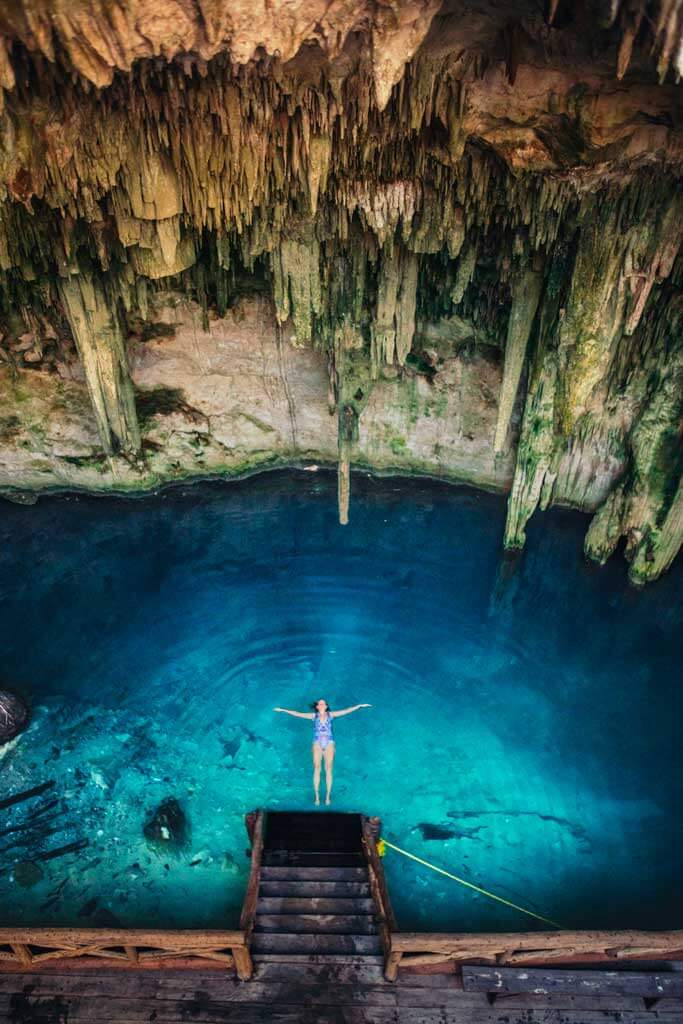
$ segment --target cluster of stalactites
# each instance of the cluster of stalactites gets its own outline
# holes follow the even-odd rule
[[[624,358],[625,338],[639,351],[644,315],[660,302],[680,244],[681,209],[672,179],[646,171],[624,173],[595,193],[580,174],[513,174],[492,151],[466,139],[467,82],[417,63],[405,74],[384,114],[370,103],[369,68],[361,61],[343,83],[320,75],[314,82],[291,78],[277,61],[237,68],[220,58],[200,77],[173,66],[147,64],[97,97],[63,82],[59,110],[49,102],[49,85],[17,90],[2,119],[0,237],[3,305],[21,309],[40,304],[46,315],[57,298],[76,339],[105,451],[136,456],[140,444],[119,309],[144,309],[149,283],[169,279],[223,305],[231,267],[268,266],[277,320],[292,325],[290,341],[317,346],[328,353],[332,399],[339,417],[343,504],[348,505],[348,468],[367,391],[385,366],[402,367],[415,343],[416,321],[459,315],[485,340],[505,353],[494,447],[504,451],[525,366],[528,380],[505,542],[522,544],[525,524],[537,505],[548,505],[566,448],[592,428],[623,383],[636,380],[633,407],[644,413],[649,403],[668,438],[671,403],[658,396],[666,384],[649,376],[645,362]],[[626,483],[590,534],[589,549],[597,558],[610,551],[617,529],[644,536],[642,486]],[[656,562],[651,539],[656,528],[672,549],[678,521],[669,478],[657,491],[648,483],[651,507],[648,563]],[[643,446],[634,414],[627,425],[635,481],[657,476],[639,468]],[[660,377],[669,380],[675,360],[668,350],[660,355]]]
[[[683,202],[679,192],[651,187],[649,191],[633,187],[609,204],[590,196],[580,210],[573,263],[566,285],[555,292],[547,280],[536,318],[536,345],[530,362],[529,379],[506,529],[506,545],[516,548],[524,543],[526,523],[537,506],[544,508],[551,503],[557,478],[572,446],[617,429],[628,452],[626,473],[593,520],[586,542],[587,555],[604,562],[625,534],[632,578],[638,582],[657,577],[670,562],[683,541],[683,524],[680,507],[680,429],[683,410],[683,338],[681,334],[680,247],[683,237]],[[515,323],[515,300],[520,308],[519,319],[527,323],[530,304],[538,301],[529,279],[514,293],[510,327]],[[506,370],[509,358],[518,361],[514,346],[505,352]]]

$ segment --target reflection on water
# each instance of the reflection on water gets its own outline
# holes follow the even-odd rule
[[[628,586],[619,560],[601,569],[585,566],[580,552],[586,518],[557,510],[533,522],[526,552],[515,560],[501,554],[505,500],[427,481],[355,479],[351,525],[342,529],[335,520],[335,480],[326,474],[276,473],[236,484],[196,486],[137,501],[54,496],[32,507],[0,506],[0,631],[4,684],[22,688],[34,702],[34,725],[0,760],[0,797],[49,783],[34,797],[0,810],[0,919],[3,923],[144,924],[234,926],[248,869],[243,814],[254,807],[304,808],[310,805],[310,724],[272,713],[274,705],[302,709],[321,695],[335,707],[367,701],[374,707],[338,721],[334,808],[379,814],[392,841],[515,902],[574,927],[681,927],[681,754],[675,748],[681,566],[642,593]],[[473,930],[534,928],[534,921],[388,852],[385,864],[399,922],[406,928]],[[143,828],[159,803],[176,797],[186,819],[186,842],[171,856],[145,840]]]

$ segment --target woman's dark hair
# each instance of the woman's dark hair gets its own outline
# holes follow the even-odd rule
[[[327,714],[331,712],[331,708],[329,704],[325,698],[319,698],[313,702],[311,706],[314,712],[317,711],[317,705],[321,699],[325,702]]]

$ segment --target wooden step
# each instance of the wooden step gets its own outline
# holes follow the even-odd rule
[[[373,917],[368,915],[316,914],[256,914],[254,932],[299,933],[353,935],[377,934],[377,927]]]
[[[383,963],[368,963],[342,956],[334,959],[339,962],[311,963],[308,957],[294,962],[270,961],[267,954],[264,959],[259,959],[256,966],[253,980],[263,983],[284,982],[304,988],[321,984],[363,986],[374,985],[385,986]],[[390,986],[394,989],[398,986]]]
[[[362,853],[318,850],[282,850],[263,851],[262,864],[269,866],[290,866],[304,867],[308,866],[359,867],[365,866],[365,860]]]
[[[283,866],[262,866],[261,871],[261,877],[264,881],[279,880],[308,881],[344,881],[367,882],[367,869],[363,867],[333,867],[313,866],[305,867]]]
[[[293,953],[256,952],[252,946],[252,951],[254,963],[266,965],[270,964],[289,965],[347,965],[356,968],[366,965],[371,965],[379,969],[383,977],[384,963],[383,955],[361,954],[305,953]]]
[[[278,849],[299,850],[361,851],[362,831],[360,815],[321,810],[306,812],[269,812],[267,816],[264,841],[264,852]]]
[[[259,891],[260,895],[265,898],[271,897],[326,898],[370,898],[369,882],[326,881],[261,880]]]
[[[303,954],[326,954],[367,955],[378,956],[382,953],[379,936],[369,935],[324,934],[291,934],[255,932],[252,936],[251,948],[254,954],[272,953]]]
[[[292,897],[270,896],[261,896],[257,903],[257,914],[315,914],[370,915],[374,913],[375,909],[374,901],[370,898],[318,897],[304,897],[298,895]]]

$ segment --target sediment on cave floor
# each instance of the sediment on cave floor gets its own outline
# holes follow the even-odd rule
[[[339,518],[353,517],[350,466],[431,474],[510,491],[505,544],[522,547],[531,514],[558,502],[593,512],[586,538],[586,554],[602,563],[624,541],[632,579],[643,583],[667,569],[683,541],[681,426],[683,348],[680,72],[681,4],[602,4],[584,10],[571,3],[471,4],[410,0],[389,5],[308,3],[263,11],[161,0],[121,0],[115,5],[0,4],[0,485],[7,492],[35,492],[55,487],[139,491],[173,480],[245,471],[294,461],[339,462]]]

